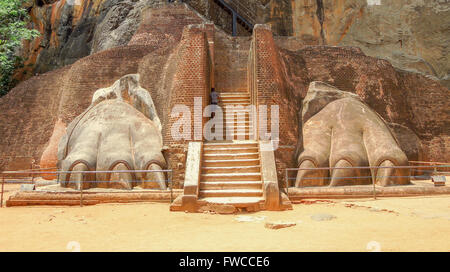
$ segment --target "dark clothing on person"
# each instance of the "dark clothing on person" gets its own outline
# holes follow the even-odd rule
[[[213,90],[210,95],[211,99],[211,104],[216,105],[218,104],[218,100],[219,94],[215,91]]]

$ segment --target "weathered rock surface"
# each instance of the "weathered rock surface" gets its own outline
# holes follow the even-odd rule
[[[236,207],[232,205],[222,204],[208,204],[204,206],[203,206],[200,208],[199,208],[198,212],[206,212],[220,214],[233,214],[237,212]]]
[[[266,23],[271,25],[275,34],[283,36],[292,35],[302,44],[321,45],[358,46],[369,56],[387,59],[397,68],[420,73],[440,80],[445,86],[450,87],[450,77],[449,44],[450,4],[446,1],[400,0],[394,3],[380,1],[380,5],[370,5],[378,1],[360,0],[318,0],[314,1],[306,0],[285,1],[265,0],[245,0],[239,1],[240,13],[246,18],[255,18],[252,23]],[[141,12],[148,7],[154,7],[165,1],[159,0],[70,0],[66,1],[44,0],[36,0],[31,8],[32,26],[42,32],[43,36],[27,44],[23,53],[27,59],[25,68],[18,71],[15,77],[21,80],[28,78],[36,73],[42,73],[62,67],[90,54],[125,44],[130,40],[142,19]],[[195,10],[227,31],[231,33],[231,15],[209,0],[192,0],[188,2]],[[241,35],[250,35],[240,24],[237,31]]]
[[[358,100],[360,100],[358,95],[349,92],[345,92],[338,89],[328,84],[318,81],[313,81],[309,86],[308,92],[306,96],[303,101],[302,112],[302,121],[305,122],[320,111],[327,105],[333,101],[344,98],[352,98]]]
[[[363,52],[370,56],[377,57],[389,60],[394,66],[403,69],[417,72],[437,78],[448,87],[450,87],[449,80],[450,60],[448,60],[450,39],[450,3],[444,0],[438,1],[408,0],[389,1],[355,0],[319,0],[315,1],[305,0],[294,0],[292,10],[294,35],[309,44],[317,44],[347,46],[356,46],[361,48]],[[381,5],[369,5],[378,1]]]
[[[166,1],[156,0],[78,0],[56,1],[48,0],[44,1],[36,0],[30,10],[31,20],[31,26],[41,32],[41,36],[30,42],[26,42],[22,54],[26,57],[25,67],[17,71],[15,77],[19,79],[26,79],[33,75],[48,72],[72,63],[95,52],[127,44],[136,31],[141,19],[141,12],[146,7],[156,6],[160,3]]]
[[[295,226],[298,225],[294,222],[289,222],[277,221],[275,222],[266,222],[265,224],[265,228],[277,230],[278,229],[286,228]]]

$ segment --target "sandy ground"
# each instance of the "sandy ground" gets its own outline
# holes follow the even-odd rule
[[[180,212],[169,212],[169,204],[114,204],[79,207],[13,207],[0,209],[0,251],[70,251],[74,250],[89,251],[364,251],[450,251],[450,196],[438,197],[393,198],[373,200],[347,200],[327,203],[297,204],[292,211],[278,212],[263,212],[235,215],[191,214]],[[296,222],[296,226],[278,230],[265,229],[264,222],[277,220]],[[313,221],[310,216],[319,213],[326,213],[337,217],[330,221]],[[242,215],[263,219],[250,222],[239,222],[235,219]]]

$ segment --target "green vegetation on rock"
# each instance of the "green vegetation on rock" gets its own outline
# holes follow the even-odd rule
[[[12,77],[14,70],[22,65],[22,59],[18,53],[22,45],[21,41],[31,39],[41,34],[36,30],[31,30],[27,28],[27,22],[29,18],[27,11],[24,7],[24,4],[29,0],[0,0],[0,96],[5,94],[15,85]]]

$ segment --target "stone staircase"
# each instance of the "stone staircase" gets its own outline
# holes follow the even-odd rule
[[[219,98],[219,106],[222,108],[224,116],[222,127],[225,141],[217,141],[205,142],[203,146],[199,192],[199,203],[205,205],[213,203],[216,204],[228,204],[238,208],[243,208],[254,211],[259,210],[264,203],[263,192],[263,183],[261,173],[261,165],[259,147],[259,143],[253,139],[253,125],[248,108],[251,102],[249,93],[245,90],[244,92],[221,92]]]
[[[203,144],[203,153],[199,192],[199,202],[227,204],[231,204],[236,207],[242,208],[254,205],[253,210],[259,210],[259,205],[264,202],[263,195],[263,184],[261,174],[261,167],[259,153],[259,143],[254,141],[232,142],[208,142]]]
[[[221,127],[224,133],[223,138],[225,140],[254,140],[253,121],[251,117],[250,102],[250,94],[247,92],[237,92],[235,93],[221,93],[219,97],[219,105],[223,111],[223,123]]]
[[[239,210],[244,210],[250,212],[262,210],[280,210],[292,208],[287,197],[279,189],[274,152],[265,150],[260,146],[271,144],[266,141],[259,141],[256,136],[256,122],[253,118],[252,98],[249,90],[248,71],[251,38],[245,37],[231,37],[220,30],[214,33],[213,85],[219,94],[218,104],[223,112],[223,121],[213,127],[216,131],[222,129],[222,136],[211,141],[195,142],[189,142],[188,152],[186,160],[186,169],[183,194],[174,201],[171,206],[171,211],[182,211],[195,212],[214,211],[220,213],[233,213]]]

